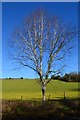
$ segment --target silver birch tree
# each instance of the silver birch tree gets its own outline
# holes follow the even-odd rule
[[[37,10],[36,10],[30,15],[26,17],[23,24],[23,28],[15,30],[10,40],[11,50],[12,55],[14,60],[17,61],[18,64],[22,66],[27,67],[33,70],[37,73],[39,77],[39,81],[38,81],[41,87],[42,91],[43,102],[44,100],[45,102],[45,98],[46,86],[51,80],[52,79],[51,76],[54,70],[54,66],[53,63],[57,62],[63,59],[67,54],[71,48],[71,41],[76,38],[77,31],[76,30],[73,26],[71,26],[68,24],[63,23],[61,19],[53,15],[53,16],[48,14],[45,10],[39,9]],[[61,69],[56,70],[54,74],[58,74],[63,67],[62,65]]]

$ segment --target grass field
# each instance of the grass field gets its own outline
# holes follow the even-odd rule
[[[21,99],[21,95],[23,100],[37,99],[38,101],[38,97],[40,99],[42,97],[41,92],[41,88],[36,81],[37,80],[26,80],[22,79],[24,80],[3,80],[2,83],[2,99],[5,100],[3,99],[8,100],[12,100],[19,99],[17,100]],[[74,82],[64,82],[56,80],[51,81],[47,86],[46,93],[46,98],[49,99],[57,99],[61,98],[60,99],[64,97],[64,92],[66,93],[66,97],[69,98],[73,99],[74,98],[78,98],[79,93],[78,89],[79,89],[78,87],[80,83]]]

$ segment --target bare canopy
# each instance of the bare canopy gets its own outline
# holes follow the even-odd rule
[[[54,70],[54,65],[52,64],[56,61],[59,61],[64,58],[65,55],[68,55],[66,54],[71,48],[71,44],[70,42],[75,38],[77,33],[74,27],[69,25],[70,24],[64,24],[61,19],[55,16],[49,15],[46,11],[41,9],[37,9],[30,15],[25,18],[23,26],[21,29],[16,29],[11,39],[11,49],[13,57],[13,59],[17,61],[19,65],[28,67],[35,71],[39,76],[39,81],[42,87],[42,89],[46,87],[46,84],[50,82],[51,80],[51,76],[50,76]],[[59,73],[60,71],[60,69],[59,69],[54,72]],[[62,67],[61,70],[63,67],[62,65]]]

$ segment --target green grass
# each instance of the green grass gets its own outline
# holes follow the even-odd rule
[[[24,80],[3,80],[2,83],[2,99],[9,100],[21,99],[21,95],[23,100],[28,99],[26,100],[35,99],[39,99],[37,98],[41,99],[42,95],[41,94],[41,88],[36,81],[37,80],[26,80],[22,79]],[[56,80],[51,81],[47,86],[46,91],[46,98],[48,99],[50,96],[50,99],[57,99],[61,98],[59,99],[63,98],[64,94],[64,92],[66,93],[66,97],[69,98],[76,98],[80,97],[77,95],[79,94],[77,90],[78,90],[78,84],[80,84],[80,83],[74,82],[64,82]]]

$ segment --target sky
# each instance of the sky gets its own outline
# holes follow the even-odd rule
[[[30,69],[25,67],[26,68],[16,69],[16,70],[14,69],[18,66],[17,65],[13,60],[9,59],[9,46],[8,48],[9,42],[9,38],[14,30],[16,26],[21,26],[21,23],[22,25],[24,19],[27,15],[31,14],[33,10],[40,7],[45,8],[50,14],[60,16],[63,20],[64,22],[76,25],[77,27],[78,25],[78,3],[62,3],[56,2],[58,3],[51,2],[53,3],[45,2],[27,2],[15,2],[11,3],[9,2],[5,2],[3,3],[2,4],[2,77],[0,73],[0,79],[1,77],[6,78],[12,77],[15,78],[19,78],[23,76],[25,78],[35,78],[39,76],[36,73]],[[64,71],[64,73],[75,72],[79,71],[78,70],[78,40],[75,40],[73,43],[74,48],[73,49],[71,53],[72,54],[67,57],[66,57],[65,61],[67,65],[67,66]]]
[[[19,1],[24,2],[78,2],[80,0],[64,0],[66,1],[62,0],[1,0],[4,2],[21,2]]]

